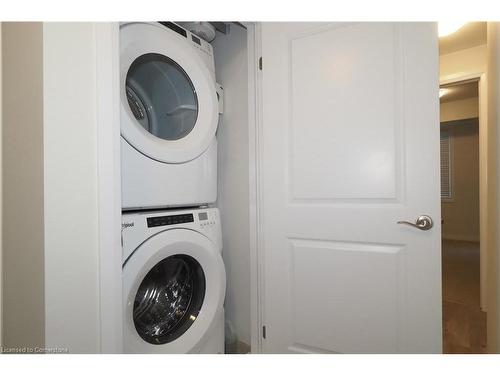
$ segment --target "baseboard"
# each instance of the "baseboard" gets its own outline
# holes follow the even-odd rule
[[[480,241],[479,237],[475,236],[454,235],[452,234],[443,234],[442,237],[443,240],[450,240],[461,241],[476,242],[480,242]]]

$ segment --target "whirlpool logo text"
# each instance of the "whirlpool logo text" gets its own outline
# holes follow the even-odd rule
[[[134,227],[134,222],[126,222],[122,223],[122,230],[127,228]]]

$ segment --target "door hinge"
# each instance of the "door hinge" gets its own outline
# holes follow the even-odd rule
[[[259,60],[259,70],[262,70],[262,57],[260,57]]]
[[[266,338],[266,326],[263,326],[262,329],[262,336],[265,340]]]

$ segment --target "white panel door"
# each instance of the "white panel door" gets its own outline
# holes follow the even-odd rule
[[[261,342],[265,353],[441,353],[441,281],[438,82],[438,46],[436,25],[431,23],[262,23],[262,81],[263,119],[261,133],[261,219],[263,262],[263,322],[266,327],[266,338]],[[403,220],[414,222],[421,215],[429,215],[434,221],[433,229],[423,230],[396,222]]]

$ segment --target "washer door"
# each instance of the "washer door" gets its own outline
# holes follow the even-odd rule
[[[201,58],[185,38],[176,34],[160,25],[143,23],[124,24],[120,29],[121,101],[121,132],[126,141],[143,154],[158,161],[168,163],[183,163],[196,158],[206,150],[215,135],[218,121],[218,108],[215,84],[207,67]]]
[[[210,332],[216,318],[221,313],[225,294],[225,271],[219,251],[211,241],[200,233],[186,229],[175,229],[162,232],[143,243],[128,260],[123,269],[124,335],[124,348],[126,353],[182,353],[195,352]]]

